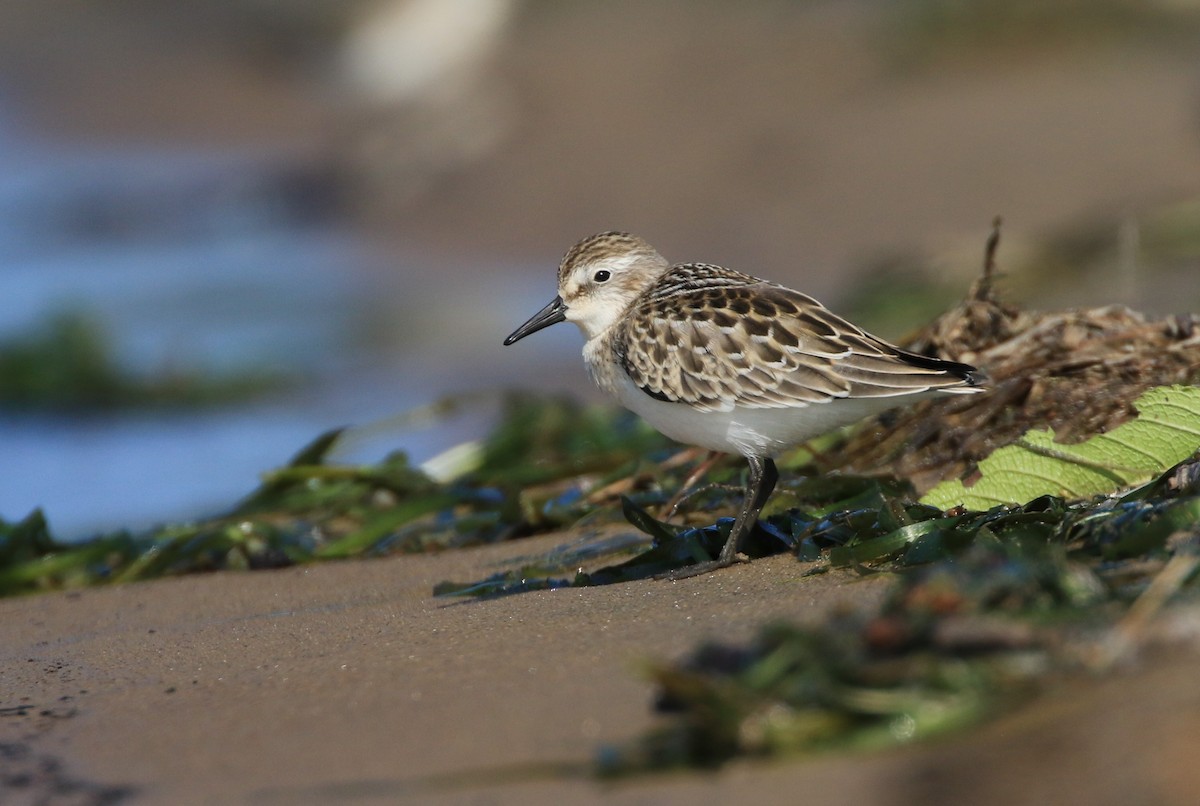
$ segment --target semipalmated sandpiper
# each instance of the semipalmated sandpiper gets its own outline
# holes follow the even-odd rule
[[[664,434],[682,443],[745,456],[750,466],[745,499],[718,559],[680,571],[676,579],[729,565],[739,558],[739,548],[778,480],[774,457],[823,433],[893,407],[941,393],[983,392],[980,375],[969,365],[910,353],[871,335],[833,313],[808,295],[736,271],[704,263],[671,264],[641,238],[620,232],[606,232],[581,240],[566,253],[558,269],[558,296],[504,340],[505,346],[557,322],[574,321],[586,338],[582,356],[595,383]]]

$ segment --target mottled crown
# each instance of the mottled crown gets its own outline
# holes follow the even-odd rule
[[[657,262],[665,262],[653,247],[641,238],[625,232],[615,231],[608,231],[584,238],[567,251],[559,265],[558,278],[561,284],[576,266],[614,257],[645,257]]]

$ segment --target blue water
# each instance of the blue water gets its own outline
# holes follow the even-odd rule
[[[267,367],[305,377],[301,387],[249,404],[201,412],[105,414],[80,418],[0,413],[0,516],[11,521],[43,506],[57,535],[74,540],[111,527],[137,529],[225,510],[254,487],[261,472],[278,465],[318,434],[338,425],[364,426],[339,454],[344,461],[373,460],[396,448],[419,460],[484,432],[492,412],[484,405],[427,429],[376,429],[372,424],[451,392],[477,391],[502,385],[508,357],[499,346],[505,322],[524,315],[515,296],[507,305],[487,286],[464,290],[463,298],[485,307],[459,341],[407,344],[403,323],[379,337],[377,323],[397,320],[392,298],[409,287],[406,276],[446,275],[444,267],[401,266],[348,234],[336,216],[321,209],[321,189],[296,178],[297,167],[267,155],[34,144],[16,137],[0,120],[0,339],[26,332],[60,310],[79,310],[98,320],[112,338],[119,358],[131,371],[151,373],[166,368],[212,370]],[[433,295],[433,300],[407,299],[428,327],[454,301]]]

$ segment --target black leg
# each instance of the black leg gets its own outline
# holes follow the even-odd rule
[[[744,540],[754,528],[759,514],[773,490],[778,480],[778,471],[772,459],[753,456],[748,456],[749,476],[742,508],[737,517],[728,539],[721,552],[717,561],[719,568],[733,563]]]
[[[742,507],[736,519],[729,536],[717,560],[690,566],[665,575],[668,579],[682,579],[707,573],[731,565],[736,561],[742,542],[755,526],[758,516],[778,481],[778,471],[772,459],[763,457],[748,456],[749,475]]]

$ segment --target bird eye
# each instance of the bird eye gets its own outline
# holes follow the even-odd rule
[[[593,278],[595,282],[601,283],[605,282],[610,279],[611,273],[607,270],[600,270],[595,273],[594,278]]]

